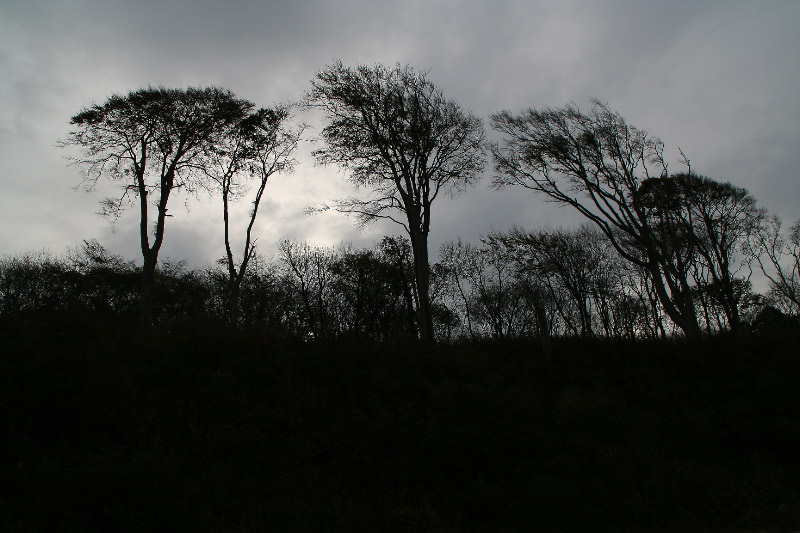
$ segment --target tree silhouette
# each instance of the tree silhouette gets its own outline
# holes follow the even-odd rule
[[[551,294],[555,294],[558,288],[567,296],[561,300],[571,300],[577,313],[579,326],[574,329],[579,330],[581,337],[593,336],[592,315],[592,296],[596,293],[597,279],[602,269],[607,267],[601,236],[592,227],[582,226],[577,232],[560,229],[545,229],[534,232],[524,232],[518,229],[513,230],[506,235],[494,234],[494,240],[503,243],[519,264],[523,265],[527,272],[543,280],[549,287]],[[567,323],[573,322],[561,309],[561,313]]]
[[[298,242],[285,239],[279,243],[280,260],[285,266],[288,281],[295,296],[299,298],[299,311],[301,327],[309,338],[319,339],[329,336],[336,325],[333,320],[331,295],[334,273],[330,270],[335,258],[335,249],[327,247],[314,246],[306,242]]]
[[[722,308],[730,328],[736,330],[740,328],[739,304],[743,295],[742,290],[746,285],[736,275],[745,265],[747,258],[743,253],[746,240],[764,215],[764,211],[758,208],[755,199],[744,189],[689,172],[676,174],[668,178],[654,178],[643,181],[635,196],[643,210],[657,218],[655,222],[661,230],[661,242],[674,242],[674,248],[684,250],[686,265],[698,285],[708,289]]]
[[[334,207],[338,211],[355,214],[363,225],[384,217],[402,225],[409,234],[413,252],[418,303],[417,312],[421,338],[426,342],[433,342],[434,334],[430,295],[430,271],[428,251],[428,237],[431,225],[431,205],[442,192],[454,195],[476,181],[484,165],[484,131],[482,121],[470,113],[466,113],[454,102],[445,98],[424,73],[418,73],[409,67],[359,66],[351,69],[338,62],[318,73],[307,96],[308,104],[323,109],[327,122],[321,134],[326,146],[314,152],[317,160],[324,164],[337,164],[349,172],[350,181],[358,188],[368,189],[371,193],[365,198],[352,197],[337,203]],[[404,219],[396,218],[397,211],[404,215]]]
[[[231,126],[226,134],[215,137],[204,155],[201,167],[220,193],[223,207],[225,257],[228,276],[228,317],[230,325],[235,326],[239,323],[239,302],[240,288],[250,261],[255,253],[255,240],[252,233],[267,182],[273,174],[291,171],[296,163],[292,156],[297,147],[302,129],[292,130],[287,125],[290,115],[288,106],[279,106],[272,109],[262,108],[249,113]],[[241,260],[235,262],[230,237],[230,204],[233,198],[245,195],[248,181],[257,181],[257,188],[252,202],[245,234]]]
[[[460,241],[443,243],[440,252],[440,263],[447,278],[448,294],[454,309],[458,310],[466,329],[466,334],[472,339],[487,335],[497,339],[520,337],[532,334],[536,330],[537,289],[535,284],[539,280],[532,277],[518,275],[512,254],[496,239],[487,239],[479,247]]]
[[[252,104],[237,98],[229,91],[215,87],[207,88],[170,89],[149,87],[122,95],[114,94],[103,104],[83,109],[70,120],[75,128],[60,145],[65,146],[75,145],[83,150],[83,157],[75,159],[86,171],[84,183],[89,190],[93,189],[99,179],[105,177],[121,183],[122,193],[119,197],[103,200],[103,213],[114,217],[136,197],[139,201],[140,219],[140,243],[143,260],[141,294],[141,319],[146,325],[153,322],[153,296],[155,273],[159,252],[163,243],[168,201],[172,192],[179,188],[192,189],[198,187],[200,175],[197,165],[209,144],[229,130],[230,125],[241,119]],[[150,202],[156,205],[155,221],[151,241],[150,216]]]
[[[800,315],[800,220],[790,227],[787,236],[782,235],[782,223],[780,218],[775,216],[761,218],[757,227],[753,228],[748,238],[748,254],[757,261],[761,270],[770,282],[770,290],[769,295],[773,304],[783,310],[796,315]]]
[[[645,132],[627,124],[621,116],[595,99],[589,112],[584,114],[574,104],[558,109],[530,110],[518,116],[504,110],[492,116],[492,127],[507,138],[492,147],[497,174],[495,186],[517,185],[543,193],[555,202],[572,207],[596,225],[625,259],[647,269],[664,310],[688,337],[698,337],[700,333],[689,276],[689,258],[692,253],[683,246],[687,243],[671,230],[675,229],[669,210],[658,210],[659,218],[648,212],[634,199],[642,182],[647,179],[668,177],[667,166],[663,156],[663,143]]]

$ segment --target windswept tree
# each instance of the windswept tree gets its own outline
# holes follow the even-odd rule
[[[627,124],[621,116],[598,101],[593,101],[590,111],[584,114],[574,104],[558,109],[530,110],[519,115],[504,111],[492,116],[492,127],[506,137],[492,147],[497,173],[495,181],[496,186],[517,185],[545,194],[552,201],[572,207],[597,226],[626,260],[647,269],[664,310],[687,337],[699,337],[700,328],[695,308],[689,270],[685,263],[687,250],[680,248],[681,241],[653,226],[653,215],[634,199],[643,180],[668,177],[667,166],[663,156],[663,143],[645,132]]]
[[[711,296],[722,308],[729,327],[733,330],[739,329],[741,322],[739,310],[744,288],[748,287],[746,280],[736,275],[747,265],[748,256],[745,252],[748,235],[752,234],[764,215],[763,209],[758,208],[756,200],[744,189],[690,172],[674,174],[668,178],[657,178],[644,180],[636,194],[640,207],[650,214],[657,216],[657,220],[650,220],[661,230],[660,237],[661,242],[673,241],[673,247],[684,251],[685,263],[697,285],[697,289]]]
[[[320,163],[339,165],[348,172],[350,181],[359,189],[369,191],[365,197],[352,197],[338,202],[332,207],[341,212],[355,214],[362,225],[380,219],[389,219],[403,226],[410,237],[414,259],[416,288],[418,298],[417,317],[421,338],[426,342],[434,342],[434,333],[430,295],[430,271],[428,245],[433,203],[442,193],[456,195],[478,180],[485,163],[483,123],[481,119],[463,110],[454,102],[445,98],[424,73],[419,73],[407,66],[347,67],[338,62],[318,73],[307,96],[308,106],[322,108],[327,122],[321,134],[326,146],[314,152]]]
[[[121,195],[103,201],[103,214],[119,217],[120,211],[138,199],[140,215],[140,243],[143,260],[141,294],[141,319],[146,325],[153,322],[153,298],[156,266],[163,239],[170,195],[178,189],[191,190],[197,188],[203,175],[198,166],[204,153],[251,109],[253,104],[235,97],[230,91],[214,87],[206,88],[171,89],[149,87],[124,95],[113,94],[104,104],[96,104],[82,110],[70,120],[75,129],[61,142],[61,146],[76,146],[82,149],[82,156],[73,160],[85,169],[84,185],[91,191],[101,177],[120,182]]]
[[[215,189],[219,191],[223,207],[225,258],[228,275],[228,320],[233,327],[239,322],[239,300],[240,288],[250,262],[256,251],[256,241],[252,233],[267,183],[272,174],[292,171],[296,162],[293,156],[298,144],[302,128],[292,129],[288,124],[290,113],[289,106],[278,106],[272,109],[261,108],[249,113],[230,126],[229,131],[216,137],[204,155],[201,168],[210,179]],[[240,261],[235,261],[231,241],[230,218],[231,202],[246,195],[249,185],[254,182],[257,188],[253,195],[245,232],[241,257]]]

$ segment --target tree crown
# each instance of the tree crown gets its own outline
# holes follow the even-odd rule
[[[87,187],[92,188],[101,175],[126,181],[131,177],[138,176],[143,179],[151,173],[164,177],[166,172],[171,172],[178,181],[176,186],[187,185],[194,169],[192,162],[215,137],[221,135],[226,128],[242,118],[254,106],[251,102],[237,98],[228,90],[215,87],[204,88],[170,89],[162,87],[150,87],[130,92],[126,95],[114,94],[102,104],[95,104],[82,110],[71,118],[70,122],[75,128],[60,145],[65,146],[77,146],[83,150],[83,157],[73,160],[86,169]],[[134,186],[126,189],[135,195],[139,192]]]
[[[408,66],[347,67],[338,62],[318,73],[306,98],[306,106],[322,108],[328,121],[321,134],[326,146],[313,152],[321,164],[334,163],[349,171],[351,181],[358,187],[369,187],[375,194],[367,200],[352,199],[340,204],[341,210],[357,213],[365,223],[381,217],[384,210],[395,209],[405,211],[413,206],[424,212],[441,191],[456,194],[477,181],[484,165],[484,133],[482,120],[470,113],[466,113],[454,102],[445,98],[424,73],[418,73]]]

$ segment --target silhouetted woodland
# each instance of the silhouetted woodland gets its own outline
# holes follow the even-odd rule
[[[0,528],[4,531],[61,530],[95,531],[190,530],[203,531],[467,531],[684,530],[792,531],[800,524],[798,383],[797,328],[746,335],[718,335],[697,344],[674,340],[607,340],[553,337],[551,358],[543,357],[538,342],[523,339],[422,345],[415,340],[384,343],[354,337],[308,342],[194,319],[157,328],[145,335],[136,325],[138,311],[132,298],[130,320],[117,315],[43,312],[2,320],[3,355],[0,359],[0,425]],[[173,313],[183,314],[193,291],[177,283],[170,285]],[[113,294],[124,305],[123,291]]]
[[[444,97],[427,76],[408,67],[347,67],[337,62],[319,73],[299,106],[258,107],[222,88],[141,89],[82,110],[72,118],[73,131],[60,144],[82,151],[75,160],[90,191],[101,178],[118,182],[119,196],[103,201],[104,214],[116,218],[131,204],[139,208],[141,263],[115,255],[94,239],[60,257],[44,250],[0,259],[0,428],[0,531],[52,530],[345,531],[793,530],[800,527],[800,416],[798,346],[800,327],[800,221],[787,230],[743,188],[695,173],[684,155],[685,172],[669,173],[663,144],[597,100],[586,113],[575,105],[492,115],[497,142],[486,143],[482,120]],[[272,258],[260,253],[254,228],[270,176],[295,169],[295,151],[308,126],[293,122],[296,110],[322,110],[325,123],[315,158],[345,171],[357,194],[310,209],[346,212],[363,224],[388,218],[405,231],[366,248],[283,239]],[[479,180],[489,152],[493,158],[495,187],[517,187],[581,213],[587,223],[577,228],[512,228],[487,234],[477,243],[450,241],[431,254],[428,239],[437,196],[457,195]],[[220,209],[220,261],[197,269],[159,257],[168,218],[168,199],[177,190],[211,192]],[[244,198],[251,204],[243,234],[230,227],[231,213]],[[766,292],[753,290],[752,273],[765,276]]]
[[[649,276],[643,270],[621,259],[600,233],[589,225],[576,230],[550,229],[529,232],[519,229],[490,235],[478,245],[457,241],[443,244],[438,262],[431,265],[431,300],[435,336],[440,342],[567,337],[619,339],[671,339],[680,333],[663,310]],[[268,260],[253,253],[237,286],[232,286],[227,258],[197,271],[188,269],[183,262],[163,261],[155,271],[153,319],[161,326],[190,321],[211,322],[278,337],[306,340],[358,337],[380,342],[418,339],[418,293],[410,244],[400,237],[386,237],[372,249],[358,249],[344,243],[338,247],[315,246],[307,242],[282,240],[276,257]],[[43,252],[0,260],[0,318],[11,319],[51,312],[86,316],[111,315],[136,322],[140,307],[141,267],[119,256],[111,255],[97,241],[88,241],[62,258]],[[744,279],[735,280],[736,309],[745,330],[755,332],[799,324],[790,301],[775,286],[767,296],[755,293]],[[712,282],[693,290],[693,299],[703,331],[709,336],[732,330],[721,292]],[[237,305],[236,324],[230,324],[231,305]]]
[[[322,110],[324,123],[316,160],[342,168],[360,194],[310,210],[335,209],[355,216],[361,225],[387,218],[403,228],[407,239],[390,238],[371,251],[331,251],[303,243],[283,243],[279,266],[262,264],[247,280],[261,286],[280,280],[276,294],[258,296],[260,305],[272,298],[286,298],[286,306],[273,305],[270,326],[287,334],[318,338],[354,333],[385,339],[402,330],[427,343],[462,338],[536,336],[545,344],[550,335],[663,338],[679,333],[690,338],[749,327],[761,309],[799,314],[800,263],[797,224],[784,237],[780,220],[768,214],[745,189],[696,174],[682,151],[686,172],[670,173],[661,140],[633,126],[596,99],[587,113],[574,106],[493,114],[491,124],[501,140],[487,145],[482,120],[447,99],[426,76],[409,67],[347,67],[337,62],[317,74],[300,107]],[[103,200],[104,214],[117,218],[126,206],[139,203],[142,259],[139,300],[140,322],[146,327],[158,321],[154,300],[155,278],[166,226],[169,197],[178,189],[221,194],[227,288],[220,292],[213,271],[185,276],[169,264],[158,275],[197,281],[209,300],[193,311],[216,317],[223,306],[232,327],[266,320],[261,312],[249,316],[240,299],[256,249],[253,229],[269,177],[295,168],[294,152],[306,126],[291,126],[291,106],[260,107],[221,88],[166,89],[149,87],[85,108],[71,119],[74,128],[60,145],[82,151],[73,161],[85,171],[84,184],[91,191],[101,178],[119,182],[120,196]],[[441,261],[433,263],[427,243],[435,200],[442,194],[456,195],[479,180],[487,147],[494,158],[496,187],[522,187],[578,212],[591,224],[578,231],[512,229],[506,234],[489,235],[480,246],[452,243],[443,247]],[[235,200],[245,197],[255,182],[240,259],[235,259],[230,213]],[[752,292],[749,280],[755,263],[771,283],[768,300]],[[385,282],[403,297],[402,304],[367,300]],[[171,298],[165,293],[158,314],[166,318]],[[3,303],[9,313],[32,304]],[[121,260],[117,257],[110,271],[120,274]]]
[[[792,529],[800,525],[799,461],[800,414],[797,318],[769,307],[742,308],[747,331],[727,332],[723,308],[697,298],[704,325],[713,333],[701,341],[688,341],[672,333],[645,276],[617,258],[589,226],[576,231],[548,230],[494,235],[480,246],[451,242],[431,269],[437,346],[418,342],[410,244],[388,237],[373,249],[329,248],[284,240],[273,262],[254,256],[241,284],[239,324],[229,324],[230,284],[225,262],[198,271],[165,261],[155,272],[154,326],[144,331],[139,326],[140,269],[91,241],[63,258],[34,254],[1,262],[2,299],[0,393],[4,437],[0,443],[0,529],[7,531],[62,529],[91,531],[192,530],[389,531],[581,530]]]

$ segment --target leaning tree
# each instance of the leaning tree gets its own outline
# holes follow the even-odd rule
[[[170,194],[181,188],[190,190],[198,186],[202,175],[198,165],[209,146],[230,131],[230,126],[245,116],[254,104],[235,97],[230,91],[216,87],[202,88],[173,89],[148,87],[125,95],[113,94],[104,104],[95,104],[82,110],[70,119],[74,129],[60,144],[64,146],[78,146],[83,155],[73,160],[85,169],[84,185],[91,191],[102,177],[120,183],[121,194],[102,202],[104,214],[117,217],[123,208],[138,200],[140,215],[140,242],[143,261],[141,289],[141,318],[144,324],[153,323],[153,299],[155,272],[159,252],[163,243]],[[156,213],[150,213],[153,205]],[[150,227],[154,215],[155,223]]]
[[[757,206],[756,200],[743,188],[711,179],[694,173],[689,171],[667,177],[648,179],[641,183],[634,200],[648,216],[652,227],[657,228],[661,242],[676,241],[674,247],[691,251],[687,256],[687,262],[699,292],[709,293],[722,309],[731,330],[738,330],[741,325],[739,307],[745,290],[749,285],[748,279],[737,276],[748,264],[751,259],[746,252],[748,236],[752,234],[765,216],[765,211]]]
[[[368,191],[366,196],[350,198],[336,202],[333,208],[338,211],[355,214],[362,225],[380,219],[389,219],[403,226],[410,237],[414,259],[419,333],[424,342],[432,342],[434,338],[430,293],[430,271],[428,251],[428,237],[431,225],[432,204],[442,193],[455,195],[477,181],[485,163],[483,123],[481,119],[463,110],[454,102],[445,98],[425,74],[416,72],[409,66],[347,67],[337,62],[318,73],[307,96],[307,105],[323,109],[327,122],[321,134],[326,146],[314,152],[317,160],[324,164],[337,164],[348,172],[350,181],[359,189]]]
[[[695,256],[692,240],[683,239],[678,232],[686,229],[672,220],[671,205],[664,209],[659,205],[647,206],[636,197],[643,180],[669,177],[661,141],[630,125],[617,113],[595,99],[589,112],[584,114],[574,105],[553,109],[531,109],[519,115],[504,111],[492,116],[492,127],[506,138],[492,147],[497,173],[495,186],[517,185],[542,193],[554,202],[572,207],[596,225],[625,259],[647,270],[666,313],[688,337],[698,337],[700,333],[690,276],[691,262]]]

